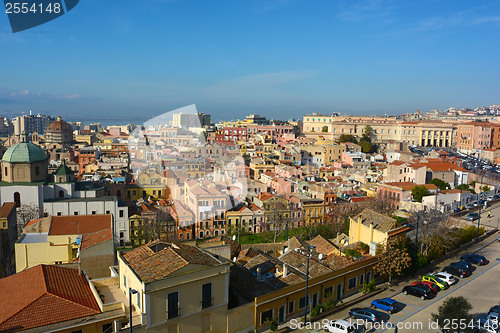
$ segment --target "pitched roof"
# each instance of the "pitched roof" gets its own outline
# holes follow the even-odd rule
[[[83,235],[82,239],[81,248],[83,250],[97,244],[101,243],[105,241],[112,240],[113,238],[111,227],[91,234],[87,234]]]
[[[62,267],[45,265],[39,265],[0,280],[0,288],[5,301],[0,303],[0,330],[24,330],[69,320],[97,314],[101,312],[88,283],[84,275],[79,275],[77,270]]]
[[[209,266],[215,266],[222,263],[197,247],[183,244],[169,244],[158,241],[156,241],[140,247],[121,256],[127,261],[129,265],[144,283],[160,280],[167,277],[178,270],[190,264],[195,264]]]
[[[16,203],[14,202],[5,202],[0,208],[0,218],[7,218],[14,209],[15,212]]]
[[[304,274],[306,273],[306,263],[307,259],[306,256],[295,251],[289,250],[280,256],[278,259],[296,269]],[[331,272],[331,269],[318,262],[314,258],[309,260],[309,277],[315,277],[320,276]]]
[[[311,245],[316,246],[316,251],[326,256],[335,251],[338,249],[335,245],[328,240],[324,238],[320,235],[318,235],[310,241],[308,243]]]
[[[397,221],[390,217],[381,214],[370,209],[366,209],[353,219],[357,222],[360,218],[362,224],[368,226],[373,222],[373,229],[382,232],[387,232],[395,228]]]
[[[58,216],[54,216],[50,217],[52,220],[50,228],[49,235],[60,235],[83,234],[89,234],[111,228],[112,216],[103,214],[99,215],[80,215]]]

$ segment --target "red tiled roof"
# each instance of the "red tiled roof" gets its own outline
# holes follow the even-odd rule
[[[0,217],[3,218],[7,218],[13,209],[15,209],[16,205],[16,203],[14,202],[5,202],[0,208]]]
[[[220,264],[217,260],[196,247],[182,244],[169,244],[156,241],[140,247],[123,255],[123,257],[141,280],[145,283],[165,278],[176,271],[190,264],[195,264],[209,266],[214,266]]]
[[[106,229],[90,234],[83,235],[82,240],[81,248],[82,250],[105,241],[112,240],[113,238],[111,227],[107,229]]]
[[[5,301],[0,303],[0,330],[24,330],[78,318],[95,315],[101,312],[88,283],[84,275],[79,275],[77,270],[61,267],[45,265],[39,265],[0,280],[0,288]]]
[[[83,234],[88,234],[110,228],[112,222],[111,215],[70,215],[68,216],[52,216],[52,221],[49,233],[49,235],[60,235]]]

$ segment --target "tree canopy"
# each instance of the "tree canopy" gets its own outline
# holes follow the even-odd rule
[[[347,142],[356,143],[358,142],[356,138],[352,135],[348,134],[341,134],[338,140],[338,143],[342,143]]]
[[[430,195],[430,193],[428,189],[424,186],[420,185],[421,186],[415,186],[412,191],[412,194],[414,201],[418,202],[422,202],[422,197]]]
[[[440,328],[446,322],[452,322],[463,321],[469,323],[472,318],[469,312],[472,308],[472,306],[466,298],[462,296],[448,297],[444,302],[438,309],[438,314],[432,313],[432,320],[440,325]]]
[[[451,189],[451,188],[450,184],[438,178],[433,178],[429,183],[436,185],[440,190]]]
[[[387,275],[389,278],[389,283],[392,279],[392,277],[397,277],[401,275],[404,270],[410,267],[411,263],[411,258],[406,250],[395,240],[388,239],[386,247],[384,251],[380,256],[380,259],[378,263],[374,268],[375,272],[379,274]]]
[[[372,143],[371,135],[373,132],[373,128],[372,130],[371,126],[367,125],[365,128],[361,138],[359,142],[359,145],[364,153],[369,153],[373,151],[374,147]]]

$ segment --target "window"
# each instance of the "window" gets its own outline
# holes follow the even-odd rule
[[[352,289],[356,287],[357,281],[357,277],[354,277],[348,280],[348,289]]]
[[[6,167],[4,168],[5,176],[8,176],[8,168]]]
[[[364,274],[362,274],[360,276],[359,283],[361,286],[364,282]]]
[[[38,176],[39,176],[40,172],[40,168],[39,167],[35,167],[35,175]]]
[[[110,214],[110,210],[106,210],[106,214],[110,215],[108,214]]]
[[[288,307],[288,314],[292,314],[293,313],[295,309],[294,310],[295,303],[294,301],[290,301]]]
[[[119,210],[119,217],[124,217],[124,210]]]
[[[71,333],[83,333],[83,331],[81,330],[77,330],[75,331],[71,331]]]
[[[137,303],[139,310],[141,307],[141,293],[139,290],[136,294],[137,298]]]
[[[19,192],[15,192],[14,195],[14,202],[16,203],[16,207],[20,207],[21,205],[21,199],[20,194]]]
[[[371,280],[371,272],[372,271],[366,273],[366,281],[370,282]]]
[[[306,297],[304,296],[305,297],[301,297],[299,300],[299,309],[301,309],[305,308],[306,304]]]
[[[125,290],[127,287],[127,280],[125,274],[123,277],[123,283]]]
[[[96,211],[92,211],[92,215],[96,215]]]
[[[273,309],[272,309],[265,311],[261,313],[261,325],[262,325],[267,322],[273,320]]]
[[[325,288],[324,293],[324,298],[327,298],[333,295],[333,286],[329,286],[331,287]]]
[[[167,297],[167,319],[171,319],[176,317],[179,316],[179,308],[178,304],[179,304],[178,292],[172,292],[174,293],[169,293]]]
[[[102,333],[112,333],[113,331],[113,324],[111,323],[106,323],[108,324],[103,324],[102,327]]]
[[[61,216],[63,214],[60,212],[61,211],[57,212],[57,216]]]
[[[208,308],[208,307],[212,306],[212,283],[202,284],[202,302],[201,300],[202,305],[202,309]]]
[[[78,211],[74,211],[74,215],[78,215]]]

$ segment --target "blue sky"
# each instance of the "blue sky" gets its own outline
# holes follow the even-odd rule
[[[1,4],[0,24],[0,115],[28,112],[59,114],[68,119],[127,121],[133,122],[190,104],[196,104],[199,112],[211,113],[215,119],[233,119],[253,112],[280,119],[298,118],[309,112],[371,114],[398,114],[436,108],[486,106],[500,102],[500,1],[374,0],[345,1],[323,0],[228,0],[224,1],[156,0],[82,0],[74,9],[62,17],[36,28],[13,34]]]

